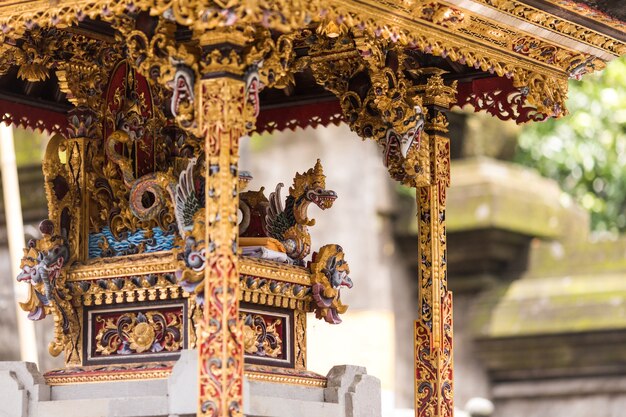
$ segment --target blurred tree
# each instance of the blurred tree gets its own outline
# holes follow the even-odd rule
[[[557,180],[563,189],[591,213],[592,230],[599,232],[609,232],[613,234],[626,231],[626,56],[611,62],[603,72],[587,76],[583,81],[570,81],[567,105],[570,113],[567,117],[526,126],[520,135],[515,159],[518,163],[536,168],[543,175]]]
[[[20,128],[14,128],[14,137],[17,166],[42,164],[41,163],[47,140],[47,135],[37,132]]]

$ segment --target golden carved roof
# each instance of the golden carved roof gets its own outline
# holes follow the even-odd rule
[[[375,38],[386,39],[443,59],[469,71],[512,79],[516,88],[527,88],[532,105],[549,92],[557,91],[557,103],[566,95],[567,79],[603,68],[606,62],[626,52],[626,24],[592,7],[569,0],[343,0],[215,0],[211,1],[177,0],[50,0],[16,1],[0,1],[0,25],[5,44],[16,43],[26,33],[36,28],[77,26],[83,28],[93,21],[109,22],[144,11],[153,16],[162,16],[188,28],[195,33],[202,33],[218,27],[236,24],[259,24],[281,32],[288,32],[320,24],[324,33],[333,37],[342,27],[357,28]],[[539,109],[549,115],[558,116],[560,109]]]

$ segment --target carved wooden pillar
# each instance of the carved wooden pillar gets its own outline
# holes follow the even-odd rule
[[[455,99],[456,83],[447,86],[441,76],[443,69],[422,67],[420,55],[387,41],[360,36],[350,39],[321,39],[310,51],[311,67],[317,82],[338,96],[345,119],[353,130],[362,137],[375,139],[383,150],[383,161],[392,177],[405,185],[416,187],[419,229],[419,318],[415,323],[415,405],[417,417],[438,417],[451,416],[453,412],[452,393],[452,325],[451,294],[447,291],[446,258],[445,210],[446,191],[449,184],[449,141],[447,137],[447,122],[443,113]],[[424,120],[424,106],[430,119]],[[422,127],[428,135],[421,136]]]
[[[439,74],[429,78],[424,93],[424,103],[428,109],[428,116],[425,127],[429,142],[431,180],[429,185],[416,188],[416,193],[418,212],[418,254],[419,264],[418,277],[419,319],[415,321],[415,405],[416,417],[445,417],[453,415],[453,393],[452,294],[447,287],[447,256],[445,210],[447,189],[450,183],[450,149],[446,117],[443,111],[448,108],[454,94],[454,87],[445,86]]]
[[[73,203],[71,211],[71,222],[69,226],[68,234],[67,238],[70,251],[71,260],[87,261],[88,257],[89,245],[88,239],[89,233],[89,203],[87,191],[87,178],[88,160],[93,154],[94,139],[87,137],[70,137],[66,139],[64,145],[67,162],[68,177],[70,189],[76,194],[76,199]],[[61,217],[61,221],[65,220]]]
[[[200,325],[198,345],[199,353],[199,380],[200,386],[198,415],[226,417],[243,415],[242,399],[244,362],[243,353],[243,325],[239,317],[238,227],[237,217],[238,203],[238,174],[239,140],[253,126],[258,107],[258,97],[247,88],[250,77],[245,77],[245,67],[237,59],[231,60],[232,56],[240,56],[242,43],[236,42],[229,38],[220,38],[220,49],[205,45],[203,55],[210,57],[210,65],[205,66],[204,76],[196,84],[196,103],[195,108],[198,134],[204,139],[206,161],[204,170],[206,181],[205,195],[206,199],[204,242],[206,260],[203,321]]]

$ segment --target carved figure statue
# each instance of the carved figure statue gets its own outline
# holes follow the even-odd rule
[[[45,220],[40,223],[39,228],[43,236],[40,240],[29,240],[28,248],[24,249],[24,256],[21,263],[22,272],[17,277],[17,281],[29,283],[29,299],[24,303],[19,303],[21,308],[29,313],[28,317],[32,320],[41,320],[48,314],[53,313],[59,325],[55,326],[55,333],[54,338],[49,345],[49,351],[53,356],[57,356],[65,349],[67,362],[77,359],[81,355],[78,350],[80,334],[80,325],[78,317],[70,302],[70,297],[65,291],[64,275],[62,271],[69,258],[69,250],[65,230],[61,230],[61,235],[54,234],[55,230],[53,222],[49,220]]]
[[[307,212],[309,205],[313,203],[323,210],[330,208],[338,195],[333,191],[326,189],[325,178],[320,160],[317,160],[315,166],[304,173],[297,173],[283,205],[281,194],[284,183],[277,184],[275,191],[270,194],[269,199],[265,197],[262,187],[260,191],[249,191],[240,195],[242,206],[249,206],[251,220],[247,218],[244,209],[244,219],[242,223],[245,227],[240,228],[240,234],[244,237],[257,237],[264,236],[276,239],[285,247],[288,256],[297,261],[302,261],[311,251],[311,240],[308,227],[315,225],[315,219],[308,219]]]
[[[422,134],[425,124],[425,118],[421,107],[417,104],[414,108],[414,115],[406,121],[406,130],[401,136],[393,129],[388,129],[386,133],[386,139],[383,152],[383,162],[385,167],[390,167],[392,159],[401,157],[402,160],[406,159],[412,147],[419,148]]]
[[[179,267],[176,272],[177,280],[185,291],[196,295],[198,305],[204,305],[204,272],[206,265],[206,251],[203,237],[205,224],[204,210],[199,210],[191,220],[192,230],[186,233],[185,245],[183,251],[179,253]]]
[[[323,210],[330,208],[338,195],[332,190],[326,190],[325,177],[319,158],[314,167],[303,174],[296,173],[293,184],[283,206],[280,193],[284,184],[278,183],[275,192],[270,194],[268,211],[266,217],[266,229],[269,235],[282,243],[290,257],[297,260],[302,260],[310,253],[311,245],[311,240],[308,226],[315,225],[315,220],[307,218],[307,212],[309,204],[313,203]]]
[[[22,270],[17,277],[17,281],[29,283],[29,299],[24,303],[19,303],[23,310],[29,312],[28,318],[32,320],[39,320],[45,318],[55,297],[56,281],[63,266],[69,255],[68,247],[62,237],[52,235],[54,227],[50,220],[45,220],[40,223],[39,228],[43,235],[42,239],[37,241],[31,240],[26,248],[20,266]]]
[[[312,293],[315,304],[314,310],[317,318],[322,319],[331,324],[338,324],[342,321],[338,315],[345,313],[348,307],[341,302],[340,297],[340,289],[344,286],[352,289],[353,283],[349,275],[350,271],[347,263],[344,258],[344,253],[342,247],[336,244],[322,246],[318,252],[313,254],[313,260],[309,266],[311,271]]]

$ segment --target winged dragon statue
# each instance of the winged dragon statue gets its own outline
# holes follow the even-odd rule
[[[276,186],[275,191],[270,194],[269,199],[264,196],[263,190],[241,193],[240,198],[243,206],[250,207],[244,210],[244,219],[242,223],[251,222],[250,226],[240,232],[241,237],[270,237],[279,241],[284,247],[287,255],[299,263],[311,253],[311,239],[308,227],[315,225],[315,220],[308,218],[308,209],[311,203],[323,210],[330,209],[338,196],[334,191],[326,189],[325,178],[320,160],[318,159],[314,167],[303,173],[296,173],[293,183],[289,190],[289,194],[283,203],[281,194],[284,184],[280,183]],[[251,217],[255,215],[261,219],[256,226],[245,217],[245,211],[251,211]]]

